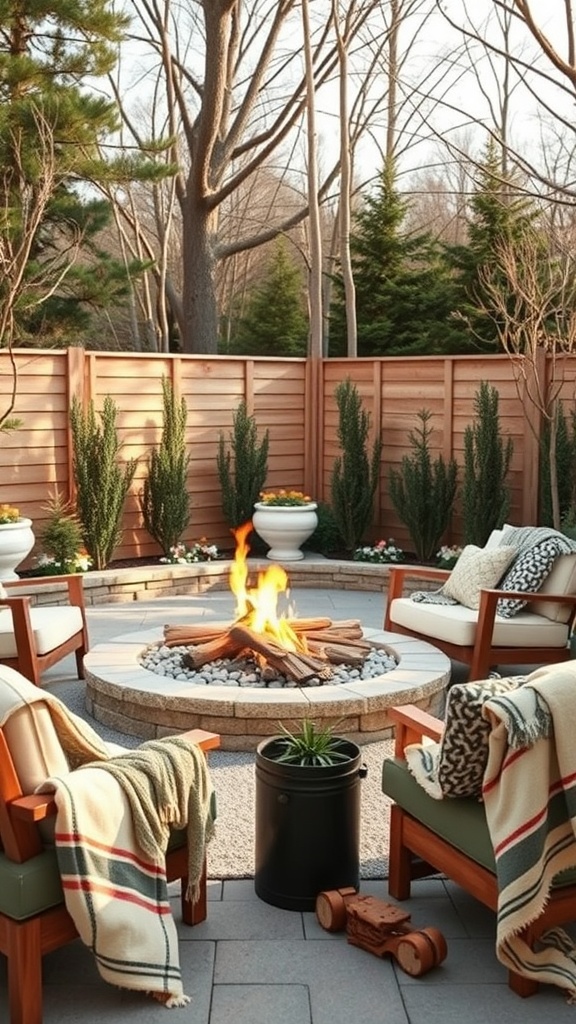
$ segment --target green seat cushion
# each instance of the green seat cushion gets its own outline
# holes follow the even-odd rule
[[[446,797],[440,800],[432,798],[415,779],[402,759],[392,758],[384,760],[382,775],[382,791],[409,814],[467,856],[495,874],[495,859],[485,815],[483,803],[476,798],[456,798]],[[555,879],[554,886],[576,885],[576,869],[570,869],[560,873]]]
[[[40,854],[20,864],[10,860],[0,852],[0,913],[16,920],[23,920],[64,902],[55,848],[47,848]]]
[[[4,853],[0,852],[0,913],[16,920],[24,920],[64,902],[55,847],[46,847],[42,853],[20,864],[9,860]],[[186,830],[174,830],[169,837],[168,850],[175,850],[186,843]]]
[[[445,798],[440,801],[429,796],[408,770],[404,761],[395,758],[384,760],[382,779],[382,791],[411,815],[472,859],[494,873],[495,861],[482,803],[475,798]]]

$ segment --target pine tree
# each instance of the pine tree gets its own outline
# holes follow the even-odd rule
[[[284,242],[280,241],[276,245],[274,253],[261,282],[249,296],[246,312],[236,326],[230,346],[230,351],[240,354],[286,356],[305,356],[307,348],[308,322],[304,309],[302,276],[300,269],[289,257]]]
[[[525,199],[519,196],[515,183],[503,180],[499,151],[495,142],[491,140],[487,147],[485,157],[479,169],[474,193],[470,201],[470,214],[468,222],[468,239],[465,245],[446,247],[446,256],[456,275],[458,286],[461,291],[457,309],[468,320],[474,351],[494,352],[499,350],[491,305],[482,282],[482,269],[489,264],[494,269],[496,247],[503,243],[513,243],[524,235],[534,222],[536,212]],[[506,281],[502,274],[503,288]]]
[[[402,199],[395,187],[393,165],[389,162],[381,173],[377,193],[367,196],[355,218],[351,239],[351,254],[356,293],[359,355],[410,355],[447,353],[464,351],[468,343],[466,333],[452,315],[457,299],[457,292],[452,275],[443,257],[443,251],[428,233],[407,233],[402,230],[409,204]],[[337,276],[334,283],[335,296],[330,315],[330,355],[344,354],[346,349],[345,309],[342,282]]]
[[[0,235],[3,258],[3,279],[0,285],[0,343],[71,343],[88,320],[90,307],[108,302],[127,287],[125,266],[97,247],[96,237],[110,216],[107,202],[89,196],[82,184],[122,182],[135,177],[155,177],[155,166],[140,159],[103,159],[100,147],[119,126],[115,104],[86,86],[112,70],[117,58],[116,48],[130,20],[116,11],[109,0],[52,0],[39,4],[24,4],[19,0],[0,0],[0,168],[0,208],[3,212]],[[134,271],[142,265],[134,263],[130,269]]]

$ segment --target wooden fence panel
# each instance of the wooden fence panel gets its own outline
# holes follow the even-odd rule
[[[162,425],[162,377],[166,375],[188,407],[187,440],[190,459],[188,486],[192,504],[191,524],[185,540],[189,543],[204,536],[221,546],[231,547],[230,531],[222,516],[216,454],[221,433],[228,442],[234,413],[242,399],[255,417],[260,437],[268,429],[270,441],[267,487],[300,489],[329,502],[332,465],[340,452],[335,389],[348,377],[357,387],[371,421],[373,437],[378,433],[383,442],[381,473],[371,539],[391,536],[409,550],[411,540],[392,507],[387,484],[390,472],[410,450],[408,434],[418,423],[418,411],[426,407],[432,414],[432,453],[454,456],[462,468],[465,429],[474,420],[474,399],[482,380],[488,380],[499,392],[502,431],[513,438],[514,450],[510,480],[512,503],[509,520],[520,524],[537,522],[538,450],[541,416],[516,382],[507,356],[483,356],[321,360],[160,355],[29,349],[15,352],[18,380],[15,414],[24,421],[20,430],[2,437],[0,449],[0,501],[14,504],[33,519],[37,536],[43,529],[46,499],[57,489],[66,497],[73,495],[72,462],[69,411],[73,396],[101,410],[106,394],[114,398],[118,411],[117,422],[123,457],[137,459],[137,469],[125,511],[122,543],[115,555],[119,559],[161,554],[143,527],[140,498],[151,448],[160,441]],[[576,386],[576,357],[568,358],[554,371],[549,360],[546,371],[561,380],[561,397],[568,414],[573,411]],[[6,407],[11,387],[10,354],[0,350],[0,410]],[[461,518],[457,512],[449,540],[461,540]]]

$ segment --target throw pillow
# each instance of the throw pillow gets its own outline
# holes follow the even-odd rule
[[[447,797],[481,797],[482,783],[488,759],[489,722],[482,715],[482,707],[487,700],[516,689],[524,683],[526,676],[516,676],[503,679],[488,679],[471,683],[453,685],[448,692],[443,735],[439,743],[415,744],[406,747],[405,752],[408,767],[420,785],[435,799]]]
[[[561,540],[551,537],[520,554],[500,584],[499,589],[514,591],[537,592],[551,571],[558,556],[565,553],[565,548]],[[497,614],[510,618],[526,606],[527,602],[519,598],[504,598],[497,601]]]
[[[480,589],[491,588],[497,585],[516,555],[516,550],[512,547],[498,547],[488,550],[468,544],[463,550],[454,568],[442,588],[442,593],[470,609],[478,609],[480,602]]]

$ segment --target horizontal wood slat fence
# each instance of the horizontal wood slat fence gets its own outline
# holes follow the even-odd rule
[[[410,550],[410,538],[391,505],[387,484],[388,474],[410,450],[408,434],[418,423],[417,414],[423,407],[432,411],[433,449],[463,465],[463,431],[474,419],[474,397],[483,379],[499,389],[502,431],[514,439],[514,451],[510,481],[512,496],[511,521],[518,524],[537,523],[539,418],[532,404],[518,393],[511,364],[507,356],[481,356],[322,360],[154,355],[94,352],[73,348],[65,350],[21,349],[14,353],[18,376],[15,414],[24,424],[12,435],[0,435],[0,502],[12,503],[33,520],[37,538],[46,519],[46,499],[57,490],[68,499],[74,496],[69,409],[74,396],[101,409],[105,397],[110,394],[118,409],[117,421],[123,456],[138,458],[138,467],[124,515],[122,542],[114,557],[120,559],[159,555],[158,546],[144,530],[139,500],[151,448],[159,442],[162,425],[162,376],[172,381],[176,394],[185,398],[188,410],[187,437],[191,457],[188,482],[193,511],[186,542],[205,537],[223,547],[232,547],[231,535],[222,515],[216,458],[220,433],[228,439],[235,409],[244,398],[262,433],[268,428],[270,436],[267,488],[300,488],[318,499],[329,500],[331,468],[339,452],[335,387],[348,377],[356,384],[374,431],[379,430],[383,441],[382,470],[371,539],[393,536],[400,545]],[[565,359],[561,396],[568,410],[573,408],[576,380],[576,358]],[[11,390],[10,353],[0,350],[0,410],[5,409]],[[461,539],[457,514],[449,542]]]

